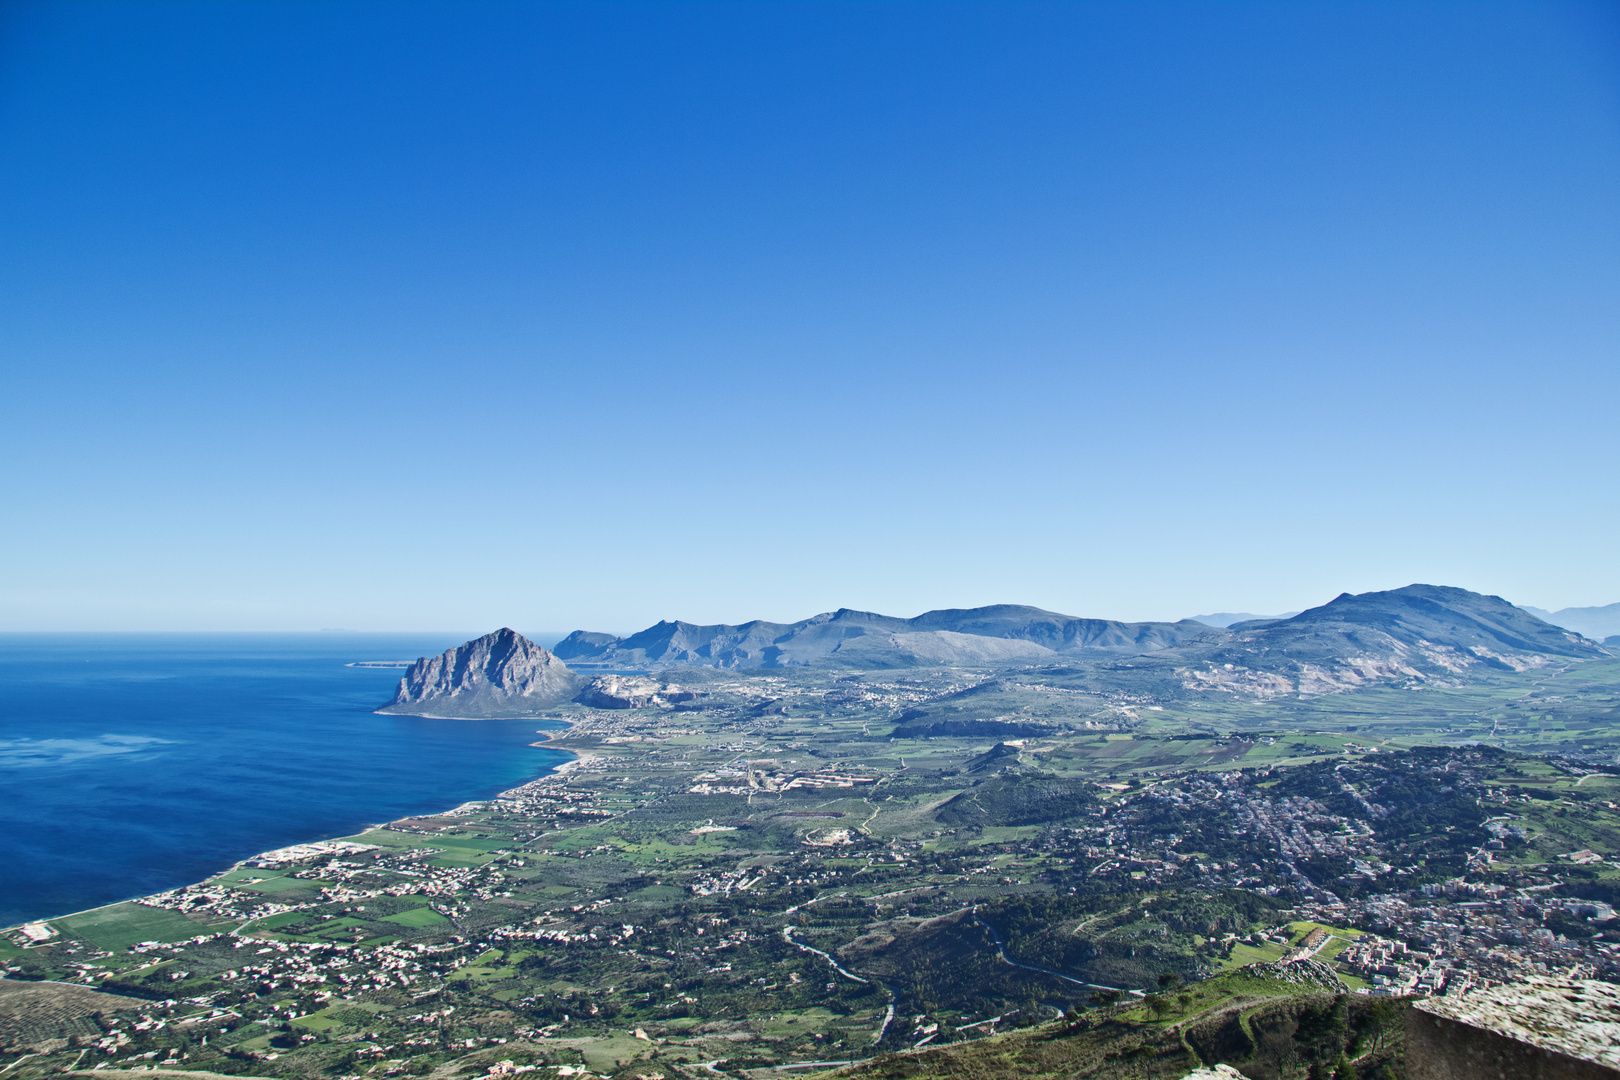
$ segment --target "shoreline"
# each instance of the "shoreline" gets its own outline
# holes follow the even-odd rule
[[[0,933],[16,932],[27,926],[50,926],[55,922],[134,902],[177,889],[197,886],[241,868],[254,861],[289,848],[346,841],[370,831],[387,827],[391,821],[365,824],[358,833],[313,840],[300,841],[248,855],[202,880],[183,883],[155,893],[140,894],[68,913],[27,920],[0,928]],[[489,798],[466,800],[449,809],[409,816],[428,818],[455,814],[468,808],[487,805],[527,785],[550,776],[558,776],[577,769],[597,755],[545,745],[573,728],[575,721],[556,719],[565,727],[554,730],[536,730],[544,739],[525,744],[528,748],[547,749],[570,755],[568,759],[514,786],[498,791]],[[373,711],[376,716],[418,716],[423,718],[449,720],[509,720],[532,721],[552,718],[542,717],[495,717],[475,718],[438,716],[426,713],[388,713]],[[70,936],[52,926],[53,936],[28,947],[48,944],[56,938]],[[199,923],[199,934],[208,933],[207,928]],[[64,985],[87,986],[91,985],[74,983]]]

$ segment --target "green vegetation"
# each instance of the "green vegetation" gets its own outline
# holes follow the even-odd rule
[[[168,909],[148,907],[131,903],[123,903],[56,920],[52,924],[59,932],[83,939],[105,950],[119,951],[141,942],[177,942],[209,932],[208,927]]]
[[[383,917],[381,921],[397,923],[405,927],[420,928],[446,922],[445,917],[429,907],[424,906],[393,915]]]
[[[1052,1076],[1144,1080],[1179,1078],[1195,1068],[1220,1063],[1233,1064],[1255,1080],[1315,1077],[1343,1061],[1351,1063],[1352,1075],[1369,1080],[1399,1077],[1403,1004],[1386,999],[1369,999],[1333,993],[1309,982],[1292,982],[1250,969],[1181,989],[1170,988],[1138,1004],[1113,1006],[1007,1034],[914,1053],[884,1055],[860,1066],[822,1075],[867,1080],[997,1080],[1010,1076]]]

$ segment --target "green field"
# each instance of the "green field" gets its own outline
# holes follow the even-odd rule
[[[389,916],[384,917],[379,921],[395,923],[407,927],[418,928],[446,922],[445,917],[429,907],[424,906]]]
[[[262,920],[254,924],[256,929],[275,930],[291,925],[306,921],[309,917],[306,913],[299,911],[281,913]]]
[[[51,923],[59,932],[88,941],[101,948],[116,951],[144,941],[170,942],[179,941],[209,933],[209,928],[171,910],[147,907],[131,903],[122,903],[55,920]]]

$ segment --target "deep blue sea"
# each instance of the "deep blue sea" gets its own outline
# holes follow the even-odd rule
[[[528,745],[559,724],[542,721],[463,721],[375,715],[372,710],[390,698],[402,670],[346,667],[350,661],[414,659],[461,643],[457,635],[320,634],[0,634],[0,925],[68,913],[194,882],[264,849],[355,833],[365,825],[485,797],[551,770],[570,755]]]

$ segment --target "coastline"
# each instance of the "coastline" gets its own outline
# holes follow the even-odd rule
[[[184,883],[159,892],[133,895],[122,899],[67,913],[19,922],[0,928],[0,933],[12,933],[31,926],[46,926],[54,931],[53,936],[38,944],[43,944],[63,934],[53,923],[149,898],[174,889],[195,887],[279,852],[305,846],[342,843],[370,831],[387,827],[391,821],[367,823],[356,833],[315,840],[301,841],[248,855],[202,880]],[[564,775],[595,759],[597,755],[545,745],[572,729],[574,721],[555,718],[555,722],[566,725],[561,729],[536,731],[543,739],[525,744],[530,748],[551,749],[570,755],[568,759],[488,798],[467,800],[449,809],[411,815],[418,817],[438,817],[466,812],[483,807],[546,777]],[[375,715],[394,716],[418,716],[429,719],[466,720],[470,718],[438,716],[427,713],[386,713],[376,710]],[[554,718],[532,717],[489,717],[484,719],[529,721]],[[199,934],[207,931],[199,923]],[[66,984],[86,987],[91,984]]]

